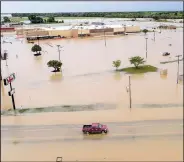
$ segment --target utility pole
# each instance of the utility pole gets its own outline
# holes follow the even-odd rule
[[[59,61],[61,61],[60,58],[60,50],[61,52],[60,48],[64,48],[59,45],[57,45],[58,49],[59,57]]]
[[[124,25],[124,35],[126,35],[126,25]]]
[[[12,73],[11,75],[4,79],[2,80],[4,80],[4,84],[5,86],[9,84],[10,84],[10,91],[8,93],[10,97],[11,95],[13,107],[14,111],[16,109],[15,104],[14,96],[15,90],[15,88],[12,88],[12,86],[11,82],[15,80],[15,73]]]
[[[105,27],[104,30],[104,36],[105,46],[106,48],[106,38],[105,31]]]
[[[131,90],[131,77],[129,75],[129,85],[127,91],[128,93],[129,91],[129,104],[131,110],[132,107],[132,103]]]
[[[14,94],[11,95],[13,106],[14,111],[16,109],[15,105]],[[10,91],[13,91],[13,89],[10,81]]]
[[[183,55],[177,55],[176,57],[178,58],[178,62],[177,75],[177,85],[179,82],[179,57]]]
[[[82,25],[81,27],[81,39],[82,37]]]
[[[8,58],[8,54],[6,49],[4,52],[4,58],[6,61],[6,66],[8,66],[7,62]]]
[[[155,40],[155,29],[153,30],[154,32],[154,42]]]
[[[6,66],[8,66],[7,61],[7,57],[6,60]]]
[[[146,42],[146,60],[147,58],[147,42],[148,38],[147,37],[145,38]]]

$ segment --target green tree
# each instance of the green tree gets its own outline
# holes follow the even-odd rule
[[[44,22],[43,18],[39,17],[36,17],[36,20],[32,22],[35,23],[43,23]]]
[[[116,70],[120,67],[121,63],[121,60],[115,60],[117,61],[113,61],[113,67],[117,68],[116,69]]]
[[[38,24],[39,23],[43,23],[44,21],[42,18],[37,16],[33,14],[32,14],[28,16],[28,18],[31,22],[32,23]]]
[[[42,51],[42,49],[39,45],[35,44],[31,49],[32,52],[36,52],[36,54],[41,51]]]
[[[55,22],[55,18],[51,16],[47,19],[47,22],[51,23]]]
[[[51,60],[47,63],[48,67],[53,67],[54,69],[53,73],[54,72],[59,72],[61,69],[62,63],[60,61],[56,60]]]
[[[146,35],[148,31],[147,29],[143,29],[142,32],[146,33],[144,34]]]
[[[160,19],[158,15],[154,15],[152,18],[156,21],[158,21]]]
[[[136,57],[132,57],[129,59],[130,63],[134,65],[136,69],[137,68],[140,67],[138,66],[145,63],[144,58],[142,58],[139,56],[134,56]]]
[[[29,15],[28,18],[30,21],[35,20],[36,19],[36,15]]]
[[[5,17],[7,16],[3,17],[4,22],[10,22],[12,21],[8,18],[10,17]]]

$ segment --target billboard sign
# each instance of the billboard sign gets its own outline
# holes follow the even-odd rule
[[[11,75],[4,79],[4,85],[8,85],[10,83],[15,80],[15,73],[12,73]]]

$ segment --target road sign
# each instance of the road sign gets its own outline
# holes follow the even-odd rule
[[[15,93],[15,88],[12,89],[12,90],[8,92],[8,95],[11,96]]]
[[[10,83],[15,80],[15,73],[12,73],[11,75],[4,79],[4,85],[8,85]]]
[[[56,160],[56,162],[62,162],[62,157],[57,157]]]

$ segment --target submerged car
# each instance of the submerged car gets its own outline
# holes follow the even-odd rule
[[[106,133],[104,134],[108,133],[108,129],[107,126],[99,123],[93,123],[90,125],[83,125],[82,132],[85,134],[99,134]]]
[[[165,52],[161,55],[166,56],[170,55],[170,53],[169,52]]]

